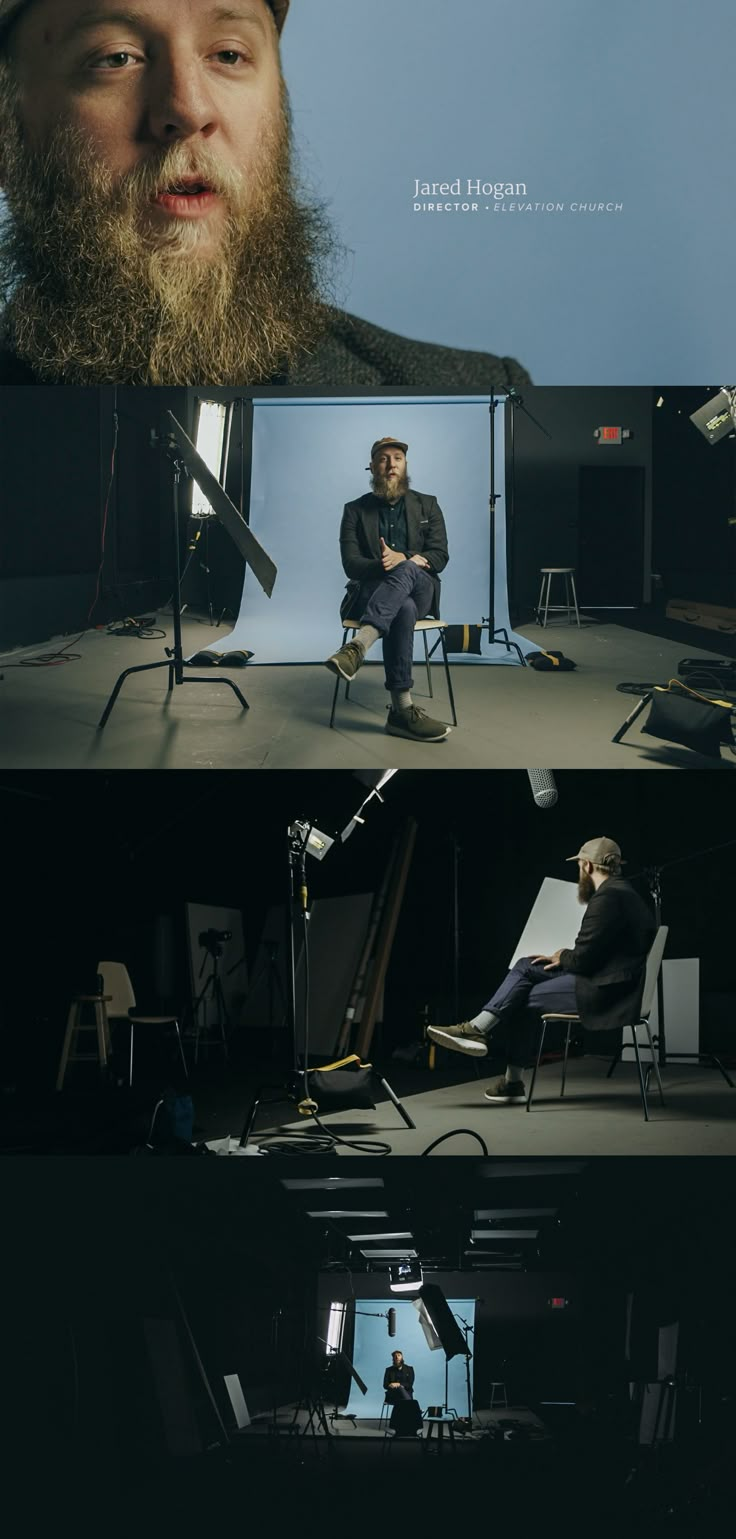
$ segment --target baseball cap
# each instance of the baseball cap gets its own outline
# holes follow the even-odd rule
[[[5,31],[16,18],[21,11],[29,4],[31,0],[0,0],[0,45]],[[290,0],[266,0],[274,16],[279,35],[283,28],[289,8]]]
[[[567,858],[568,861],[586,860],[597,866],[604,867],[617,863],[623,864],[620,847],[616,842],[606,837],[599,837],[586,841],[576,855]]]
[[[390,448],[397,448],[406,453],[409,445],[393,437],[385,437],[373,443],[370,454],[371,461],[378,452]]]

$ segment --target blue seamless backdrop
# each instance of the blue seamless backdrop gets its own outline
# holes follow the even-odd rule
[[[391,433],[407,443],[409,475],[416,490],[436,495],[447,522],[450,561],[442,576],[442,617],[452,623],[479,623],[488,612],[490,564],[490,427],[488,398],[416,400],[405,398],[373,400],[260,400],[255,403],[250,525],[279,567],[273,595],[268,599],[250,572],[246,574],[241,611],[227,646],[254,651],[254,664],[320,662],[333,652],[341,639],[339,609],[346,582],[339,554],[339,527],[344,504],[371,489],[368,465],[372,441]],[[496,487],[500,494],[496,513],[495,622],[508,628],[505,511],[504,405],[498,405],[495,422]],[[485,660],[506,661],[508,653],[485,645]],[[528,639],[517,637],[523,651],[534,650]],[[369,655],[380,662],[380,644]]]
[[[736,358],[736,306],[731,302],[728,276],[736,231],[732,178],[732,105],[736,28],[734,0],[711,0],[706,8],[674,0],[432,0],[293,0],[282,46],[305,178],[327,202],[349,253],[340,296],[347,308],[385,327],[414,337],[516,356],[542,384],[671,384],[720,379]],[[481,198],[479,212],[415,213],[414,203],[458,200],[413,197],[417,181],[453,184],[454,180],[527,184],[526,199]],[[493,205],[515,202],[565,204],[564,212],[494,211]],[[623,203],[619,212],[571,212],[571,204]]]
[[[372,1318],[381,1304],[375,1299],[356,1300],[356,1309],[353,1360],[355,1368],[366,1383],[368,1392],[364,1397],[352,1381],[348,1409],[357,1416],[378,1417],[384,1401],[383,1374],[391,1362],[391,1352],[395,1349],[402,1350],[405,1360],[415,1368],[414,1398],[424,1412],[428,1405],[444,1403],[446,1356],[442,1350],[430,1351],[420,1326],[417,1313],[409,1301],[392,1298],[391,1302],[397,1313],[397,1332],[395,1338],[388,1338],[386,1318]],[[467,1414],[465,1358],[457,1355],[448,1364],[448,1404],[462,1416]],[[465,1319],[470,1326],[474,1326],[475,1300],[449,1300],[451,1310]],[[471,1403],[473,1388],[473,1362],[471,1358]],[[470,1335],[470,1347],[472,1353],[474,1336]]]

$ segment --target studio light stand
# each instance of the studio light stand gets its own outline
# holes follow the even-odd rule
[[[190,682],[228,685],[244,710],[248,710],[248,704],[235,682],[217,671],[201,677],[188,671],[193,665],[184,658],[181,626],[182,608],[180,538],[180,481],[183,473],[188,473],[209,499],[215,512],[248,562],[269,598],[276,580],[277,568],[248,527],[173,415],[167,411],[164,431],[155,437],[155,444],[167,458],[172,468],[172,517],[174,580],[172,607],[174,646],[166,649],[166,658],[154,663],[136,665],[124,670],[118,678],[98,724],[98,731],[104,729],[126,679],[135,674],[168,669],[168,695],[175,687]]]
[[[467,1417],[469,1430],[474,1430],[472,1407],[472,1397],[470,1377],[470,1363],[472,1355],[469,1348],[469,1335],[474,1332],[474,1327],[459,1314],[455,1314],[455,1318],[459,1321],[464,1336],[466,1349],[465,1356],[466,1395],[467,1401]]]
[[[238,1145],[239,1152],[246,1151],[264,1089],[279,1089],[298,1104],[300,1110],[315,1117],[318,1107],[311,1100],[309,1090],[309,900],[307,874],[307,855],[323,860],[337,840],[343,845],[357,827],[363,825],[365,808],[374,798],[383,801],[380,793],[383,786],[397,771],[389,770],[382,773],[342,832],[327,836],[310,818],[296,817],[287,829],[287,860],[288,870],[286,956],[286,1019],[290,1046],[291,1068],[289,1076],[281,1086],[260,1085],[248,1110]],[[305,1006],[303,1039],[299,1041],[297,1002],[297,969],[300,954],[304,959],[305,983]],[[415,1124],[383,1075],[374,1070],[377,1079],[407,1127],[414,1130]]]
[[[209,1032],[208,1021],[208,1006],[214,1007],[216,1022],[220,1030],[225,1061],[229,1061],[228,1040],[230,1021],[220,976],[220,961],[223,951],[222,938],[229,938],[226,932],[202,932],[198,941],[204,951],[204,955],[197,979],[201,981],[209,958],[211,968],[200,992],[193,1002],[192,1009],[192,1017],[195,1033],[195,1040],[198,1044],[200,1028],[199,1021],[200,1010],[203,1014],[205,1032]]]
[[[521,409],[546,437],[552,438],[546,428],[528,411],[520,394],[514,387],[510,387],[505,396],[500,398],[492,392],[489,407],[490,435],[490,470],[491,488],[489,500],[490,512],[490,572],[488,617],[483,618],[483,627],[488,630],[490,645],[503,645],[507,653],[515,651],[522,666],[527,666],[525,655],[517,643],[510,641],[508,631],[495,625],[496,516],[496,505],[502,494],[496,490],[496,464],[495,425],[496,411],[503,401],[508,401],[511,407],[510,430],[511,460],[509,512],[507,535],[507,549],[513,550],[513,542],[515,511],[515,411]]]

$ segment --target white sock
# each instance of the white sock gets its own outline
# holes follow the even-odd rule
[[[395,691],[391,690],[392,705],[395,710],[401,711],[410,710],[412,703],[412,696],[410,690],[401,690]]]
[[[523,1081],[523,1066],[518,1066],[508,1065],[504,1076],[506,1083]]]
[[[354,635],[353,639],[359,643],[363,649],[364,653],[378,640],[381,634],[376,628],[368,624],[361,626],[359,630]]]
[[[487,1031],[498,1019],[493,1013],[483,1009],[478,1015],[471,1019],[470,1024],[482,1031]]]

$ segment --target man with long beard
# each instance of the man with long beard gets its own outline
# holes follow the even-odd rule
[[[441,1046],[477,1057],[487,1056],[490,1035],[505,1037],[506,1073],[484,1091],[486,1101],[498,1105],[526,1104],[523,1069],[530,1054],[533,1029],[543,1013],[578,1014],[586,1031],[611,1031],[632,1024],[640,1011],[647,956],[655,936],[655,922],[645,902],[621,876],[621,850],[613,840],[603,837],[589,840],[571,860],[578,864],[578,896],[586,911],[574,947],[546,956],[520,959],[478,1015],[456,1026],[427,1028],[429,1037]]]
[[[290,0],[104,0],[0,0],[0,178],[10,214],[0,239],[0,288],[5,294],[0,383],[219,385],[412,385],[485,391],[527,382],[515,361],[410,342],[332,308],[323,296],[336,246],[322,211],[300,202],[293,173],[289,111],[278,47]]]
[[[411,693],[415,622],[428,615],[439,616],[440,573],[449,561],[445,519],[435,497],[411,491],[406,458],[408,444],[386,436],[371,446],[371,492],[345,506],[339,534],[342,565],[349,580],[341,608],[341,618],[359,620],[358,632],[325,662],[328,669],[351,683],[371,646],[382,638],[386,688],[392,695],[385,730],[391,735],[427,742],[443,741],[451,729],[444,723],[431,718],[414,704]]]

